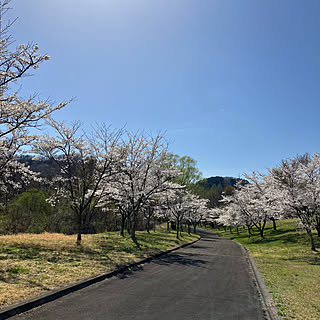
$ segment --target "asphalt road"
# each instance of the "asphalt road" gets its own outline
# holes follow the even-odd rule
[[[239,245],[232,241],[220,238],[208,232],[202,231],[202,239],[194,244],[178,250],[138,267],[133,271],[103,281],[68,295],[11,319],[27,319],[48,320],[55,319],[72,320],[76,319],[145,320],[186,320],[233,319],[256,320],[265,319],[248,263]]]

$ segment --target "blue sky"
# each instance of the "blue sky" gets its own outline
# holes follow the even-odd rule
[[[244,173],[276,165],[283,159],[307,152],[311,153],[319,151],[320,135],[319,121],[320,81],[320,2],[316,0],[147,0],[57,0],[53,1],[33,0],[12,0],[11,15],[20,17],[11,29],[17,44],[32,41],[39,44],[41,51],[51,56],[50,61],[44,64],[30,77],[23,79],[21,93],[26,95],[34,93],[57,102],[73,97],[74,101],[64,110],[55,115],[60,120],[80,120],[88,126],[96,122],[105,122],[117,128],[125,126],[132,131],[140,129],[153,133],[164,132],[170,143],[171,151],[180,155],[188,155],[197,160],[199,169],[205,177],[218,175],[239,177]]]

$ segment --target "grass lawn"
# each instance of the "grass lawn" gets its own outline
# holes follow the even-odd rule
[[[262,275],[269,290],[272,294],[280,314],[286,319],[320,320],[320,252],[316,252],[312,252],[310,248],[309,239],[305,232],[301,231],[296,231],[297,227],[297,220],[291,219],[287,220],[277,221],[277,231],[274,231],[271,224],[268,224],[265,234],[265,239],[261,239],[257,232],[249,239],[246,231],[241,230],[238,236],[235,230],[233,232],[215,229],[211,230],[224,237],[235,240],[246,246],[250,251]],[[320,240],[314,233],[314,238],[316,242],[316,247],[320,250]]]
[[[137,238],[139,246],[135,245],[129,237],[123,238],[116,232],[110,232],[102,234],[84,235],[81,248],[76,245],[76,236],[53,233],[33,234],[23,234],[0,236],[0,308],[43,293],[49,290],[66,285],[79,280],[113,270],[117,267],[140,259],[187,242],[197,239],[197,235],[184,233],[180,241],[175,238],[175,232],[167,232],[164,228],[149,234],[145,231],[137,231]]]

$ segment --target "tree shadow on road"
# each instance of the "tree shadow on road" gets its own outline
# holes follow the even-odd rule
[[[157,258],[149,262],[151,262],[160,265],[173,265],[173,264],[193,266],[199,267],[205,265],[208,261],[202,259],[194,258],[198,256],[202,256],[201,254],[183,253],[170,253],[170,254]],[[127,278],[135,272],[142,271],[144,270],[143,266],[139,265],[136,265],[124,270],[116,275],[117,278],[121,279],[125,279]]]
[[[211,249],[213,248],[209,246],[199,245],[191,245],[186,248],[188,249]]]
[[[121,272],[116,275],[117,278],[122,279],[128,278],[129,276],[135,272],[139,271],[143,271],[145,269],[142,266],[138,265],[134,266],[131,266],[133,267],[128,268]]]
[[[185,265],[196,266],[198,267],[203,265],[207,263],[207,261],[202,259],[198,259],[194,258],[196,255],[189,253],[171,253],[171,254],[163,256],[163,257],[156,259],[152,262],[161,265],[167,265],[176,264]]]
[[[201,243],[202,241],[209,242],[217,242],[219,239],[219,237],[215,238],[201,238]]]

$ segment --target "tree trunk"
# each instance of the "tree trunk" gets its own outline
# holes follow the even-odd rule
[[[136,240],[135,229],[132,229],[131,234],[131,238],[133,242],[134,242],[138,241]]]
[[[121,227],[120,234],[123,238],[124,237],[124,233],[125,223],[125,219],[123,215],[121,218]]]
[[[130,216],[128,219],[127,217],[126,223],[127,231],[130,236],[131,234],[131,221]]]
[[[197,224],[194,224],[194,232],[196,235],[196,232]]]
[[[134,240],[132,241],[136,243],[137,242],[136,237],[136,217],[134,214],[133,220],[131,224],[131,239]]]
[[[150,222],[148,218],[147,220],[146,227],[148,234],[150,234]]]
[[[317,236],[320,237],[320,226],[316,226]]]
[[[176,227],[176,238],[179,239],[179,230],[180,232],[179,228],[180,230],[180,225],[178,221],[177,220]]]
[[[263,238],[264,238],[264,229],[262,228],[259,229],[260,237]]]
[[[168,221],[167,223],[167,232],[169,232],[170,227],[170,223]]]
[[[190,236],[191,232],[191,226],[188,222],[188,233]]]
[[[315,245],[312,232],[311,229],[308,229],[306,230],[310,238],[311,246],[311,250],[313,251],[317,251],[315,247]]]
[[[257,224],[255,224],[256,227],[259,231],[261,239],[262,238],[264,238],[264,230],[266,223],[266,219],[264,219],[262,225],[261,222]]]
[[[77,234],[77,242],[76,240],[77,245],[81,245],[82,235],[81,231],[79,230]]]
[[[250,226],[247,226],[249,238],[251,237],[251,230]]]
[[[275,230],[276,232],[277,229],[275,217],[274,219],[272,216],[271,220],[273,223],[273,230]]]
[[[83,228],[82,221],[82,216],[79,212],[78,217],[78,228],[77,239],[76,243],[79,247],[81,245],[82,235]]]

